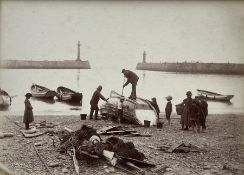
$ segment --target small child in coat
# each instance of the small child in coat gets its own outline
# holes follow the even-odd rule
[[[25,104],[25,108],[23,122],[24,124],[25,122],[26,130],[30,129],[29,127],[29,123],[30,123],[34,121],[33,110],[32,112],[33,108],[29,100],[32,96],[32,94],[28,93],[24,96],[26,96],[26,98],[24,102]]]
[[[165,108],[166,118],[168,121],[169,126],[170,124],[170,118],[172,111],[172,105],[171,100],[174,99],[170,96],[167,96],[166,99],[168,101]]]
[[[118,122],[121,123],[121,122],[123,119],[122,120],[123,116],[123,110],[124,106],[123,103],[125,100],[124,96],[122,96],[121,98],[120,96],[120,100],[118,106]]]

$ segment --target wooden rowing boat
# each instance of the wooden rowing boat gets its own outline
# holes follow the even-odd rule
[[[123,120],[125,120],[131,123],[142,125],[144,124],[144,120],[150,121],[150,125],[156,125],[157,119],[157,114],[155,108],[151,105],[149,101],[145,99],[137,97],[136,101],[125,98],[125,100],[123,103]],[[121,95],[114,91],[111,91],[110,96],[108,103],[103,103],[100,107],[100,111],[101,115],[105,116],[114,117],[116,118],[118,114],[118,106],[120,102]]]
[[[217,93],[209,91],[197,89],[198,93],[199,96],[208,100],[219,101],[227,101],[227,102],[231,100],[234,96],[235,95],[224,95]]]
[[[10,95],[5,91],[0,89],[0,107],[6,107],[10,105],[11,104],[11,100],[12,100]]]
[[[47,99],[53,99],[56,95],[57,97],[57,93],[54,91],[42,86],[35,84],[32,85],[30,90],[33,97]]]
[[[68,88],[61,86],[60,85],[57,89],[57,96],[59,100],[64,101],[76,102],[80,102],[82,101],[82,97],[83,97],[82,93],[76,92]]]

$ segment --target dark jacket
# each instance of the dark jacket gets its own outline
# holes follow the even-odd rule
[[[165,113],[167,114],[171,114],[172,110],[172,103],[169,101],[168,101],[165,108]]]
[[[125,86],[129,84],[129,83],[134,84],[136,84],[139,78],[135,73],[129,70],[125,70],[124,73],[124,75],[127,79],[127,83],[126,81]]]
[[[33,108],[29,100],[27,99],[26,98],[24,102],[25,104],[25,109],[24,114],[23,123],[30,123],[34,121],[33,111],[32,110]]]
[[[200,105],[204,113],[205,117],[208,115],[208,102],[207,104],[206,100],[202,99],[200,101]]]
[[[150,101],[151,104],[155,109],[158,116],[160,112],[160,110],[156,101]]]
[[[183,110],[183,114],[182,112],[180,123],[185,125],[188,126],[190,125],[190,121],[191,115],[191,113],[192,115],[191,110],[193,99],[191,98],[186,98],[186,100],[185,98],[181,104],[184,106]]]
[[[96,90],[93,94],[93,95],[90,101],[91,106],[97,106],[100,99],[100,98],[104,100],[105,102],[106,100],[98,90]]]

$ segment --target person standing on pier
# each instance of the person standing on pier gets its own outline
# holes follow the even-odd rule
[[[34,121],[33,110],[32,112],[33,108],[29,100],[32,96],[32,94],[31,93],[27,93],[25,96],[26,98],[24,102],[25,104],[25,108],[23,122],[24,124],[25,122],[26,130],[30,129],[29,127],[29,123],[30,123]]]
[[[133,72],[129,70],[123,69],[122,72],[127,79],[127,81],[123,86],[123,88],[129,84],[130,82],[132,86],[132,91],[130,97],[129,95],[129,99],[134,100],[136,100],[136,86],[139,79],[139,77]]]
[[[98,87],[93,94],[93,95],[90,101],[91,108],[90,109],[90,119],[93,119],[93,114],[95,110],[95,115],[94,119],[96,120],[98,119],[97,117],[99,108],[98,107],[98,103],[100,99],[100,98],[105,101],[107,102],[108,99],[105,99],[103,95],[101,94],[102,88],[102,87],[100,84]]]

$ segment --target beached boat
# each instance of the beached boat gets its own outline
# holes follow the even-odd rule
[[[5,107],[10,105],[11,104],[11,100],[12,100],[10,95],[5,91],[0,89],[0,107]]]
[[[57,89],[57,96],[59,100],[64,101],[79,102],[83,101],[82,100],[82,96],[83,97],[82,93],[76,92],[68,88],[61,86],[60,85]]]
[[[53,99],[56,95],[57,97],[57,93],[54,91],[42,86],[35,84],[32,85],[30,90],[33,97],[47,99]]]
[[[208,100],[221,101],[227,101],[227,102],[231,100],[234,96],[235,95],[224,95],[209,91],[197,89],[198,93],[198,95]]]
[[[157,115],[155,109],[150,103],[148,100],[141,98],[137,97],[136,101],[131,100],[125,97],[125,101],[123,103],[123,120],[125,120],[131,123],[142,125],[144,124],[144,120],[150,121],[150,125],[156,125],[157,119]],[[114,91],[111,91],[110,96],[110,97],[107,103],[103,103],[100,107],[100,112],[102,116],[116,117],[118,113],[118,106],[120,101],[121,95]]]

